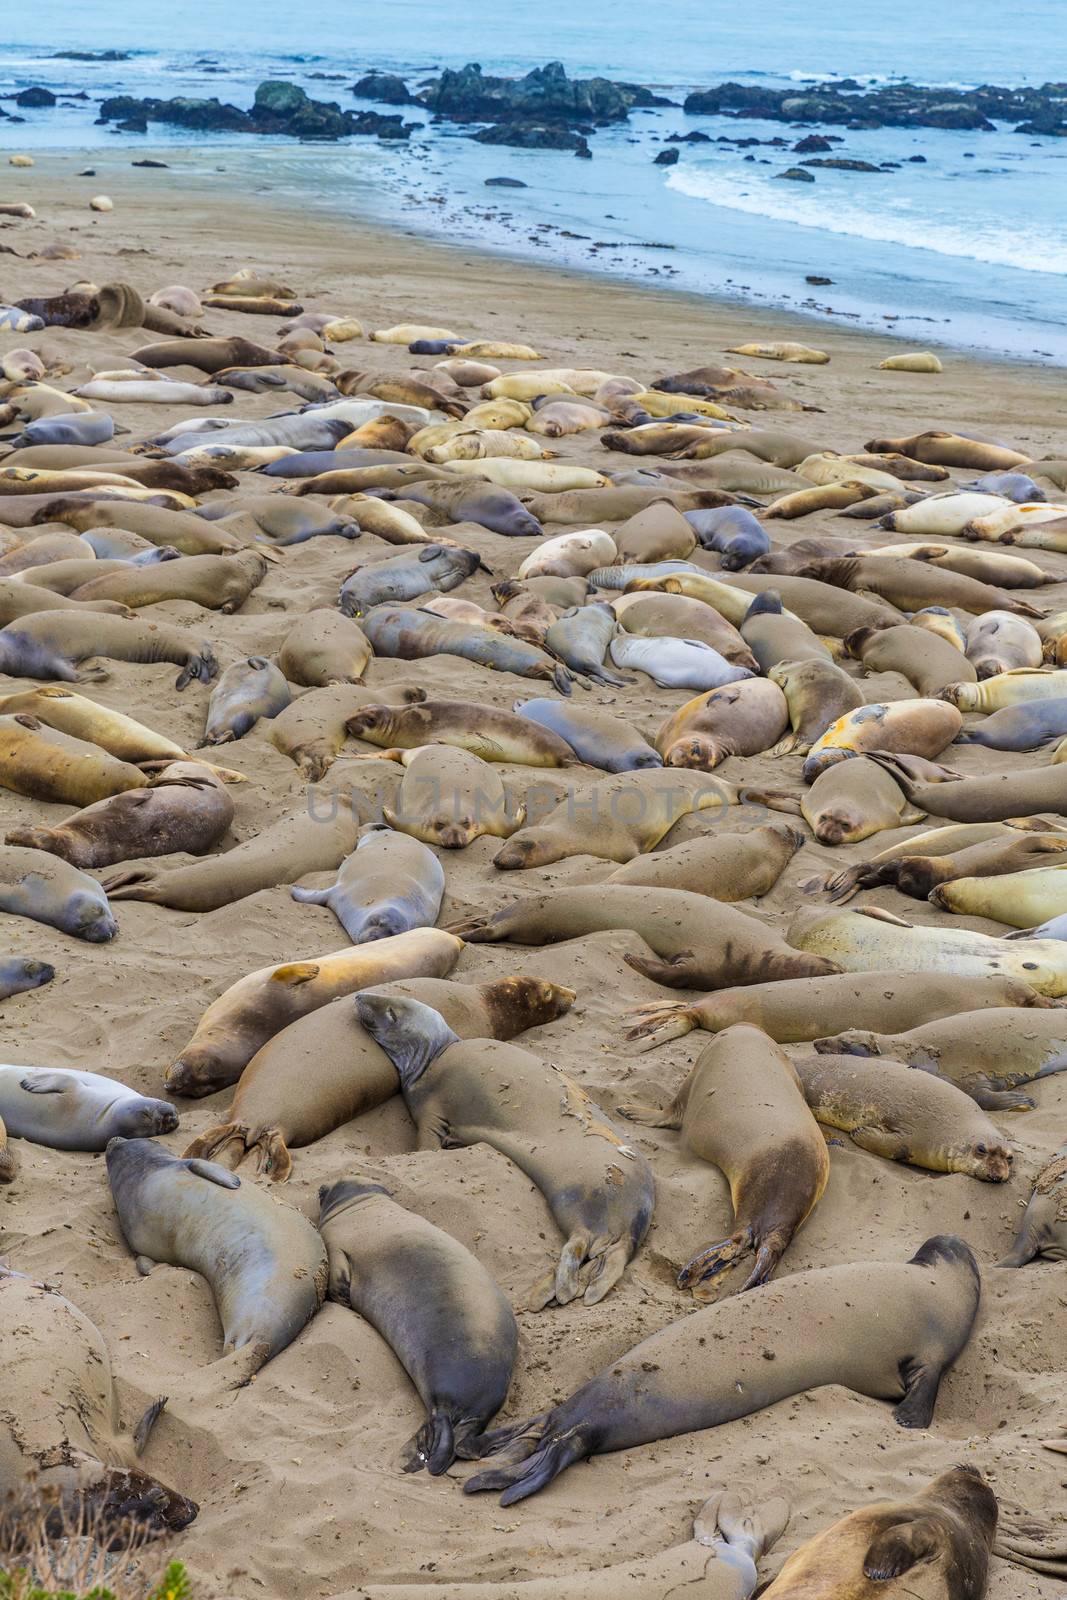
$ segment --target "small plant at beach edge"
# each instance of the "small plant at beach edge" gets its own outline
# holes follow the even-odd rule
[[[35,1492],[0,1505],[0,1600],[193,1600],[192,1584],[183,1562],[166,1558],[165,1542],[151,1539],[135,1522],[116,1525],[82,1506],[72,1511],[46,1494]]]

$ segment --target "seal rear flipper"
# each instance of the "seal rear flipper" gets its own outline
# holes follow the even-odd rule
[[[1067,1539],[1060,1529],[1025,1512],[1017,1513],[1006,1509],[1001,1501],[997,1533],[992,1553],[1005,1560],[1037,1572],[1067,1580]]]
[[[135,1453],[139,1456],[146,1446],[152,1430],[158,1418],[167,1404],[168,1396],[161,1396],[147,1409],[139,1420],[133,1432],[133,1446]]]
[[[556,1436],[541,1444],[528,1459],[515,1465],[492,1469],[476,1474],[464,1483],[463,1492],[470,1494],[501,1489],[500,1505],[509,1506],[538,1492],[569,1466],[590,1455],[590,1447],[577,1429],[565,1434]]]
[[[932,1518],[919,1516],[910,1521],[901,1522],[883,1530],[871,1541],[864,1559],[863,1570],[866,1577],[873,1581],[884,1581],[900,1576],[919,1564],[944,1552],[944,1532]]]
[[[1036,1108],[1036,1101],[1030,1097],[1014,1091],[997,1091],[977,1085],[971,1085],[965,1090],[980,1107],[987,1111],[1014,1112],[1025,1112]]]
[[[752,1227],[746,1226],[727,1238],[709,1246],[695,1255],[679,1273],[676,1280],[679,1288],[692,1290],[696,1300],[704,1302],[715,1298],[711,1290],[702,1287],[711,1279],[731,1269],[756,1249]],[[762,1276],[754,1281],[761,1282],[769,1275],[777,1261],[777,1256],[766,1265]],[[752,1278],[743,1287],[752,1286]]]
[[[430,1416],[404,1448],[402,1459],[402,1471],[409,1473],[425,1469],[433,1476],[443,1474],[456,1458],[454,1423],[452,1416],[443,1410],[434,1410]]]
[[[477,1436],[465,1436],[462,1454],[465,1459],[482,1459],[509,1449],[511,1463],[524,1460],[538,1449],[547,1424],[550,1413],[544,1412],[519,1421],[488,1430]]]
[[[701,979],[696,953],[691,949],[667,958],[661,958],[655,955],[647,957],[625,953],[623,960],[635,970],[654,981],[666,986],[691,989],[707,988],[706,984]]]
[[[693,1007],[681,1002],[657,1002],[634,1008],[631,1014],[641,1019],[625,1033],[625,1039],[627,1043],[641,1041],[637,1045],[638,1051],[646,1051],[673,1038],[683,1037],[699,1025]]]
[[[602,1301],[624,1274],[633,1253],[632,1245],[626,1240],[616,1240],[609,1243],[595,1258],[583,1274],[584,1290],[583,1300],[586,1305],[593,1305]]]
[[[777,1496],[754,1505],[734,1491],[720,1489],[707,1500],[694,1519],[693,1534],[695,1541],[705,1546],[726,1544],[738,1552],[749,1555],[754,1565],[773,1547],[788,1525],[790,1517],[790,1506],[786,1499]]]
[[[239,1165],[247,1152],[247,1128],[241,1124],[231,1122],[212,1127],[192,1141],[183,1153],[183,1159],[189,1160],[194,1158],[212,1162],[221,1157],[234,1169]]]
[[[662,1108],[641,1102],[624,1102],[617,1107],[618,1114],[629,1120],[645,1126],[677,1130],[681,1128],[684,1109],[677,1098]],[[645,1029],[631,1029],[627,1037],[635,1037]]]
[[[777,790],[752,788],[743,785],[738,792],[738,803],[762,805],[769,809],[797,815],[802,815],[802,804],[801,797]]]
[[[116,872],[102,875],[99,880],[105,893],[109,898],[122,899],[135,899],[143,897],[142,891],[151,890],[160,875],[156,868],[124,868]]]
[[[905,1397],[894,1407],[893,1416],[899,1426],[910,1428],[928,1428],[932,1420],[943,1369],[909,1363],[902,1363],[902,1376],[906,1390]]]

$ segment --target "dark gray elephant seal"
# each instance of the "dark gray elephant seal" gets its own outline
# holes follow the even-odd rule
[[[598,1304],[618,1281],[650,1228],[655,1198],[652,1171],[642,1154],[627,1144],[607,1115],[574,1081],[520,1047],[491,1040],[461,1041],[436,1010],[414,1000],[363,993],[355,1001],[360,1022],[393,1061],[409,1111],[416,1123],[420,1148],[486,1142],[513,1161],[542,1192],[566,1241],[557,1266],[531,1290],[530,1309],[567,1304],[583,1291],[586,1304]]]
[[[40,612],[21,617],[0,631],[0,662],[6,658],[5,669],[21,676],[37,675],[30,664],[53,655],[65,661],[72,670],[59,674],[66,681],[75,681],[74,666],[94,656],[145,664],[170,661],[182,668],[174,686],[182,691],[194,678],[207,683],[217,674],[217,664],[211,644],[184,629],[165,623],[93,612],[60,610]],[[4,649],[10,640],[11,650]]]
[[[408,1473],[425,1468],[436,1477],[457,1459],[478,1456],[477,1440],[508,1394],[517,1350],[518,1330],[509,1302],[485,1268],[459,1241],[395,1201],[384,1187],[372,1182],[348,1179],[320,1188],[319,1226],[329,1257],[329,1299],[348,1305],[368,1321],[389,1345],[411,1379],[430,1416],[404,1449],[403,1466]]]
[[[1067,1144],[1048,1162],[1035,1177],[1033,1193],[1025,1211],[1014,1246],[1007,1256],[996,1264],[1000,1267],[1023,1267],[1039,1256],[1055,1261],[1067,1261]]]
[[[43,851],[15,846],[0,847],[0,912],[31,918],[72,936],[94,942],[105,942],[115,937],[119,928],[111,913],[105,893],[96,880],[57,857]]]
[[[611,686],[621,686],[635,681],[632,677],[619,675],[604,666],[605,653],[616,630],[615,616],[609,605],[598,603],[569,609],[547,628],[544,638],[545,648],[564,662],[573,672],[594,682]]]
[[[202,746],[215,746],[243,738],[261,718],[271,719],[287,707],[291,700],[289,685],[281,670],[264,656],[252,656],[232,664],[223,671],[211,694]]]
[[[320,1236],[300,1212],[211,1162],[174,1158],[152,1140],[113,1138],[107,1148],[107,1173],[121,1227],[143,1275],[159,1262],[184,1267],[207,1278],[223,1328],[224,1355],[244,1351],[243,1375],[246,1379],[292,1342],[317,1311],[324,1297],[328,1273],[326,1252]]]
[[[764,528],[750,511],[741,506],[724,506],[686,512],[683,516],[693,529],[702,548],[720,553],[722,570],[733,571],[740,570],[758,558],[770,552],[771,542]]]
[[[483,1445],[487,1453],[513,1446],[509,1465],[480,1472],[465,1482],[464,1493],[502,1489],[501,1503],[508,1506],[538,1491],[573,1463],[594,1454],[626,1449],[735,1420],[795,1395],[829,1384],[842,1385],[861,1395],[896,1401],[893,1418],[903,1427],[926,1428],[930,1425],[941,1379],[968,1342],[980,1300],[980,1276],[973,1252],[962,1239],[942,1235],[929,1238],[907,1263],[885,1261],[839,1265],[790,1275],[674,1321],[620,1357],[553,1410],[486,1434]]]
[[[33,958],[17,957],[0,958],[0,1000],[43,986],[52,981],[56,970],[50,964]]]
[[[421,840],[385,827],[375,827],[361,838],[354,850],[341,865],[335,882],[328,889],[291,888],[291,897],[298,902],[329,906],[354,944],[366,943],[436,923],[445,889],[445,874],[437,855]]]
[[[647,740],[624,720],[611,714],[548,699],[515,702],[513,712],[544,727],[567,743],[581,762],[607,772],[624,772],[663,766],[662,757]]]
[[[339,605],[343,615],[361,620],[373,606],[385,603],[400,604],[416,600],[434,592],[445,593],[459,586],[481,565],[481,558],[474,552],[460,547],[428,544],[385,559],[369,561],[348,576],[341,585]]]
[[[71,1069],[0,1065],[0,1115],[9,1135],[58,1150],[103,1151],[112,1137],[147,1138],[175,1131],[179,1120],[177,1110],[168,1102],[147,1098],[118,1081],[102,1075]]]
[[[991,749],[1021,752],[1030,751],[1067,734],[1067,693],[1063,698],[1027,701],[1021,704],[1002,708],[957,735],[955,743],[981,745]]]

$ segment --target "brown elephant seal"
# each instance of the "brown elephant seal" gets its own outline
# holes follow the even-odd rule
[[[144,1097],[117,1080],[102,1075],[71,1069],[0,1065],[0,1115],[9,1135],[53,1149],[76,1151],[103,1151],[111,1137],[146,1138],[175,1131],[179,1114],[169,1102]]]
[[[146,664],[169,661],[182,667],[174,686],[180,691],[195,679],[208,683],[217,673],[217,661],[209,642],[184,629],[165,623],[78,611],[45,611],[21,618],[0,631],[0,659],[4,670],[22,676],[36,676],[33,667],[41,652],[52,652],[72,667],[94,657]]]
[[[311,1144],[401,1092],[397,1068],[360,1022],[349,994],[289,1024],[258,1050],[241,1074],[228,1119],[194,1139],[185,1153],[237,1166],[254,1153],[256,1170],[282,1185],[294,1170],[290,1149]],[[450,978],[410,978],[377,987],[370,994],[400,995],[433,1007],[460,1038],[510,1038],[564,1015],[574,1003],[574,990],[517,974],[485,984],[462,984]]]
[[[785,733],[789,720],[788,704],[780,687],[768,679],[755,677],[714,689],[690,700],[665,720],[656,734],[655,745],[667,767],[684,767],[710,771],[731,755],[752,756],[770,749]]]
[[[72,598],[82,601],[115,600],[136,607],[176,600],[189,601],[227,615],[239,610],[262,581],[268,570],[268,562],[258,550],[248,550],[231,556],[221,555],[182,556],[175,560],[143,566],[128,566],[126,571],[95,579],[76,590]]]
[[[763,1595],[767,1600],[884,1600],[961,1600],[980,1600],[985,1595],[991,1554],[998,1521],[997,1497],[975,1468],[959,1465],[935,1478],[925,1489],[903,1501],[877,1502],[850,1513],[805,1542],[789,1557]]]
[[[181,911],[209,912],[281,883],[291,883],[310,872],[334,871],[356,846],[361,821],[350,796],[337,794],[322,812],[304,805],[225,853],[182,866],[132,867],[106,874],[103,881],[114,900],[142,900]]]
[[[495,766],[455,746],[432,744],[400,753],[405,772],[393,803],[382,807],[388,825],[420,841],[447,849],[464,849],[481,836],[508,838],[524,822],[525,806],[517,801],[502,782]]]
[[[18,1167],[13,1153],[10,1149],[6,1127],[0,1116],[0,1184],[7,1184],[12,1182],[17,1174]]]
[[[805,781],[810,782],[840,750],[861,756],[875,751],[934,759],[952,743],[962,729],[962,715],[942,699],[923,698],[880,703],[868,703],[846,714],[833,723],[812,747],[804,769]]]
[[[869,886],[865,881],[868,873],[877,874],[890,863],[905,857],[923,857],[933,859],[994,841],[1010,840],[1019,832],[1053,832],[1053,826],[1033,819],[1014,819],[1009,822],[951,824],[932,828],[891,845],[870,859],[836,871],[819,884],[813,879],[806,888],[823,887],[836,903],[843,904],[854,896],[860,887],[872,886],[882,880],[874,876]],[[891,873],[884,881],[895,885],[895,877]]]
[[[922,820],[923,812],[910,805],[895,776],[867,757],[855,757],[825,768],[806,791],[796,796],[778,790],[743,787],[739,792],[742,801],[802,815],[819,841],[832,846],[856,843],[878,832],[910,825]]]
[[[1032,832],[1005,828],[993,837],[973,844],[966,844],[954,852],[902,853],[898,851],[852,868],[831,888],[831,899],[842,904],[858,890],[888,885],[916,899],[930,899],[935,889],[956,879],[1013,874],[1041,864],[1049,856],[1061,856],[1067,849],[1067,834]]]
[[[65,596],[31,582],[32,570],[28,578],[0,579],[0,626],[19,623],[41,612],[51,614],[64,611],[72,616],[88,614],[94,617],[103,614],[126,617],[129,613],[124,604],[104,599],[83,601]]]
[[[498,870],[515,870],[547,865],[570,856],[588,854],[623,863],[653,848],[682,816],[709,808],[720,811],[735,802],[735,788],[719,780],[655,769],[650,771],[624,772],[601,780],[586,791],[568,793],[542,821],[520,829],[493,859]]]
[[[657,1001],[634,1008],[631,1014],[639,1018],[624,1037],[643,1052],[698,1028],[715,1032],[739,1022],[752,1023],[781,1044],[818,1040],[828,1027],[872,1029],[872,1034],[898,1027],[903,1020],[912,1026],[982,1008],[1048,1006],[1048,1002],[1025,983],[995,976],[978,979],[951,975],[859,971],[818,978],[796,979],[721,990],[693,1003]]]
[[[666,559],[687,557],[698,542],[695,530],[669,501],[663,500],[650,505],[629,518],[616,529],[613,535],[620,561],[652,562]]]
[[[1014,1091],[1023,1085],[1067,1070],[1067,1030],[1063,1013],[1058,1007],[1023,1012],[1016,1006],[969,1011],[947,1019],[933,1020],[904,1032],[890,1033],[854,1028],[814,1041],[818,1053],[887,1057],[950,1081],[988,1111],[1023,1111],[1034,1108],[1035,1101]]]
[[[243,541],[199,516],[153,504],[136,503],[128,499],[120,501],[69,496],[55,510],[55,519],[77,529],[85,536],[102,533],[109,536],[120,532],[138,537],[157,547],[170,547],[187,556],[233,553],[243,548]]]
[[[189,366],[212,375],[230,367],[274,366],[279,362],[279,353],[240,336],[225,338],[178,338],[142,347],[131,354],[131,361],[142,366],[158,369],[174,366]]]
[[[513,1447],[509,1465],[481,1472],[466,1481],[463,1492],[502,1489],[502,1503],[512,1504],[541,1489],[568,1466],[590,1455],[631,1448],[663,1438],[716,1426],[760,1410],[790,1396],[829,1384],[842,1385],[865,1396],[896,1401],[893,1417],[903,1427],[928,1428],[942,1377],[966,1345],[978,1310],[980,1281],[976,1258],[963,1239],[941,1235],[928,1239],[907,1263],[887,1261],[840,1265],[793,1274],[676,1320],[623,1355],[548,1413],[490,1432],[482,1443],[486,1451]]]
[[[778,574],[756,575],[740,574],[722,579],[727,586],[755,595],[770,591],[777,595],[784,607],[799,618],[818,636],[841,639],[862,626],[886,627],[898,624],[905,619],[896,608],[876,598],[868,598],[811,577]]]
[[[352,997],[344,995],[285,1027],[258,1050],[242,1073],[226,1122],[210,1128],[192,1142],[184,1155],[219,1159],[235,1169],[254,1152],[258,1171],[277,1183],[287,1181],[292,1171],[291,1149],[316,1142],[399,1092],[399,1078],[389,1058],[360,1024]],[[440,1013],[459,1037],[509,1039],[568,1012],[576,991],[539,979],[516,974],[477,986],[441,978],[412,978],[379,986],[370,992],[396,995],[421,1001]]]
[[[1026,1208],[1012,1249],[997,1265],[1004,1268],[1021,1268],[1040,1256],[1053,1261],[1067,1261],[1067,1146],[1063,1146],[1043,1167],[1034,1178],[1033,1192]]]
[[[926,629],[920,636],[910,623],[884,629],[861,628],[848,635],[844,641],[845,651],[863,664],[867,672],[896,672],[905,677],[920,696],[937,696],[948,684],[976,680],[975,668],[963,653],[947,640]]]
[[[542,698],[515,702],[513,709],[517,715],[536,723],[565,741],[580,762],[607,772],[632,771],[662,766],[662,759],[646,738],[627,722],[609,713],[577,706],[570,702]]]
[[[932,430],[905,438],[871,440],[865,447],[868,452],[901,454],[927,464],[965,468],[985,472],[1009,470],[1017,466],[1030,464],[1030,458],[994,441],[976,439],[946,431]]]
[[[961,573],[904,557],[883,557],[873,554],[859,557],[823,558],[806,563],[797,574],[802,578],[815,579],[852,592],[877,596],[899,610],[910,612],[934,605],[980,614],[995,608],[1025,616],[1045,616],[1049,608],[1037,606],[1014,593],[979,581]]]
[[[235,804],[217,774],[196,762],[173,762],[144,788],[133,789],[99,800],[53,827],[45,825],[18,827],[7,832],[4,843],[50,852],[76,867],[95,869],[133,858],[185,851],[199,855],[210,849],[231,825]]]
[[[682,1147],[689,1153],[720,1168],[729,1183],[734,1214],[732,1235],[698,1252],[678,1274],[679,1287],[690,1288],[699,1303],[714,1298],[714,1280],[754,1254],[756,1260],[741,1287],[743,1292],[766,1282],[823,1193],[830,1172],[826,1143],[806,1103],[797,1074],[784,1051],[759,1030],[743,1023],[722,1031],[701,1053],[674,1100],[663,1110],[633,1102],[619,1107],[621,1115],[647,1126],[680,1129]]]
[[[111,913],[105,893],[97,880],[55,856],[40,850],[7,845],[0,847],[0,912],[28,918],[90,942],[108,942],[117,935],[118,925]]]
[[[645,976],[672,987],[710,989],[790,977],[819,977],[839,969],[829,959],[801,957],[775,930],[727,904],[681,890],[649,888],[624,884],[600,884],[551,891],[530,897],[489,915],[465,919],[450,928],[469,942],[555,943],[610,929],[626,928],[643,938],[653,956],[627,955],[626,962]]]
[[[772,668],[784,661],[818,660],[827,663],[832,663],[832,654],[819,637],[798,617],[786,614],[780,598],[774,591],[768,590],[754,597],[741,624],[741,637],[752,653],[760,671],[769,676]]]
[[[803,833],[787,824],[772,824],[741,834],[711,832],[650,854],[638,856],[609,875],[605,882],[681,889],[729,902],[761,896],[770,891],[805,840]]]
[[[776,756],[794,753],[806,755],[827,730],[843,717],[864,704],[862,691],[855,681],[830,659],[809,658],[797,660],[782,660],[766,669],[768,678],[780,688],[786,699],[790,730],[773,748],[771,753]]]
[[[319,783],[340,753],[348,736],[348,719],[366,705],[405,704],[425,699],[425,691],[421,686],[399,684],[366,688],[345,683],[330,683],[312,689],[296,698],[272,720],[268,736],[275,748],[292,760],[309,783]]]
[[[913,805],[932,815],[960,822],[986,822],[1027,817],[1046,812],[1061,816],[1067,813],[1067,768],[1063,764],[1044,768],[1015,768],[1006,772],[971,777],[957,776],[941,781],[929,781],[912,777],[898,757],[875,751],[867,757],[881,765],[895,780]]]
[[[113,1138],[107,1148],[107,1175],[121,1229],[143,1275],[159,1262],[201,1273],[210,1287],[222,1327],[224,1356],[241,1353],[240,1370],[245,1381],[294,1340],[322,1305],[329,1273],[323,1239],[301,1213],[214,1163],[176,1158],[152,1140]]]
[[[360,839],[354,851],[341,865],[336,881],[326,889],[291,888],[291,897],[298,902],[328,906],[356,946],[436,923],[445,889],[445,873],[436,855],[421,841],[384,827],[375,826]]]
[[[302,616],[289,631],[277,654],[278,667],[290,682],[310,687],[323,686],[335,683],[361,683],[373,653],[371,644],[357,623],[333,610],[313,609]]]
[[[496,707],[465,701],[432,699],[409,705],[370,704],[361,708],[347,721],[348,734],[391,750],[413,749],[430,744],[449,744],[465,750],[486,762],[509,762],[532,767],[564,767],[574,764],[578,758],[564,738],[528,718]]]
[[[492,1040],[461,1041],[439,1013],[418,1001],[361,993],[356,1002],[359,1020],[394,1063],[409,1112],[416,1124],[420,1148],[487,1143],[514,1162],[543,1194],[565,1241],[557,1266],[531,1289],[530,1309],[570,1303],[581,1292],[586,1305],[598,1304],[619,1280],[649,1230],[655,1203],[654,1177],[645,1158],[625,1142],[606,1112],[560,1070],[517,1046]]]
[[[986,1182],[1006,1182],[1012,1174],[1013,1155],[1010,1146],[973,1099],[946,1078],[919,1071],[895,1060],[823,1053],[794,1062],[806,1100],[818,1122],[848,1133],[857,1147],[885,1159],[903,1162],[932,1171],[962,1173]]]
[[[477,1456],[477,1440],[507,1397],[518,1347],[518,1331],[511,1305],[481,1262],[459,1241],[400,1204],[379,1184],[358,1179],[346,1179],[321,1188],[318,1225],[329,1259],[329,1297],[362,1315],[389,1345],[411,1379],[429,1415],[403,1451],[402,1462],[405,1472],[426,1469],[433,1477],[445,1472],[455,1459]]]
[[[572,679],[566,667],[538,647],[519,639],[506,637],[497,630],[453,621],[422,610],[384,605],[374,609],[364,621],[365,632],[376,655],[405,660],[423,659],[441,654],[457,656],[488,668],[534,679],[552,681],[561,694],[570,694]]]
[[[236,1082],[257,1051],[284,1027],[337,998],[399,978],[448,975],[462,951],[462,940],[441,930],[425,928],[306,960],[270,965],[233,982],[205,1011],[190,1040],[165,1073],[165,1086],[171,1091],[194,1099]]]
[[[1038,668],[1042,665],[1044,650],[1043,638],[1034,627],[1022,617],[1014,616],[1007,611],[994,609],[971,619],[966,628],[966,654],[978,681],[1019,669]],[[949,681],[967,681],[965,677]]]
[[[96,745],[53,728],[32,715],[22,712],[0,716],[0,787],[42,801],[82,804],[144,787],[149,781],[144,772],[131,763],[117,759]]]
[[[130,1434],[122,1428],[109,1351],[103,1337],[88,1317],[56,1291],[0,1266],[0,1353],[5,1373],[19,1378],[5,1385],[3,1440],[0,1444],[0,1496],[16,1527],[21,1505],[26,1507],[28,1521],[42,1510],[49,1538],[61,1539],[89,1525],[102,1545],[113,1536],[124,1548],[133,1528],[140,1537],[151,1539],[179,1531],[196,1519],[198,1505],[165,1485],[140,1466],[139,1457],[166,1401],[156,1400]],[[5,1556],[16,1552],[5,1540]]]

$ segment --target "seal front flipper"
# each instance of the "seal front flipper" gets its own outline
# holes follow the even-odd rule
[[[454,1420],[450,1414],[442,1410],[435,1410],[405,1447],[401,1459],[402,1471],[409,1473],[425,1469],[433,1476],[438,1476],[447,1470],[457,1455],[455,1436]]]
[[[885,1581],[902,1575],[920,1563],[929,1560],[944,1551],[944,1533],[932,1518],[919,1516],[910,1521],[898,1523],[880,1532],[871,1542],[864,1559],[863,1570],[866,1577],[873,1581]]]
[[[676,1098],[663,1109],[641,1102],[626,1102],[617,1107],[619,1114],[629,1120],[645,1126],[677,1130],[682,1126],[685,1104]],[[627,1039],[638,1037],[651,1029],[652,1023],[647,1023],[631,1030],[627,1035]],[[667,1006],[665,1010],[673,1010],[674,1006]],[[684,1028],[682,1032],[690,1031]]]
[[[20,1080],[19,1086],[23,1091],[33,1094],[61,1094],[70,1090],[71,1082],[70,1078],[58,1073],[39,1069],[32,1075]]]
[[[194,1157],[186,1162],[187,1170],[195,1175],[227,1189],[238,1189],[241,1185],[241,1179],[234,1173],[213,1162]]]

